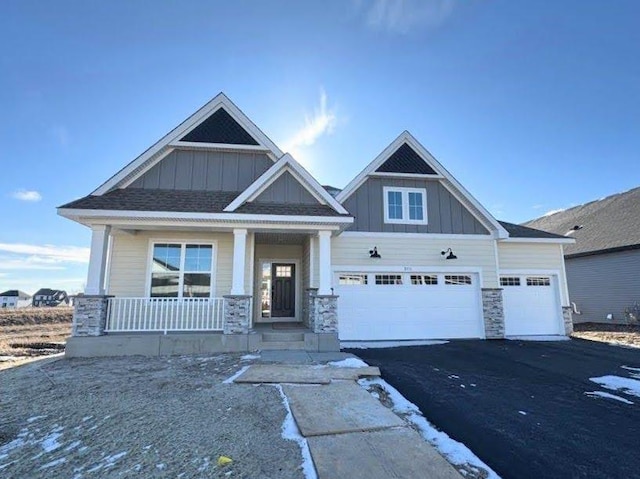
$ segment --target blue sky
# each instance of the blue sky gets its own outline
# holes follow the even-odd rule
[[[343,187],[404,129],[411,131],[497,218],[515,222],[640,186],[640,28],[639,1],[512,1],[394,0],[298,2],[282,1],[58,1],[4,0],[0,17],[0,136],[2,140],[0,188],[0,290],[17,287],[32,294],[40,285],[80,290],[85,282],[89,230],[56,215],[54,207],[87,194],[216,94],[223,90],[268,136],[302,162],[322,183]]]

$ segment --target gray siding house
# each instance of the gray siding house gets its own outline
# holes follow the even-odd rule
[[[625,311],[640,302],[640,187],[578,206],[525,223],[530,227],[542,229],[576,239],[576,243],[564,245],[565,261],[570,300],[580,314],[573,314],[574,322],[609,322],[618,323],[628,321]]]

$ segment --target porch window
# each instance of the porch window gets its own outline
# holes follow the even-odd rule
[[[202,297],[211,297],[212,293],[211,287],[213,272],[213,245],[209,244],[179,243],[154,243],[153,248],[150,297],[172,297],[179,298]]]

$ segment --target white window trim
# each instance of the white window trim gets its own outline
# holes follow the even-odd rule
[[[157,244],[179,244],[181,247],[181,253],[178,292],[178,297],[174,299],[184,299],[183,293],[184,279],[184,274],[193,272],[184,271],[185,253],[187,244],[203,245],[212,246],[212,256],[210,290],[209,298],[215,298],[217,274],[216,276],[217,256],[217,241],[205,240],[189,240],[181,239],[177,240],[171,239],[151,239],[149,242],[147,268],[145,290],[145,297],[152,299],[151,293],[153,257],[154,246]],[[197,272],[200,273],[207,273],[205,272]]]
[[[426,188],[390,187],[383,187],[384,222],[391,224],[409,224],[424,225],[428,224],[426,197]],[[388,192],[401,192],[403,217],[402,219],[395,219],[389,218]],[[409,219],[409,193],[420,193],[422,196],[423,220],[413,220]]]

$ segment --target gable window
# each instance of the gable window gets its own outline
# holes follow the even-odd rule
[[[171,297],[178,298],[201,297],[211,297],[212,293],[213,261],[213,244],[177,243],[153,243],[151,271],[150,290],[150,297]]]
[[[384,203],[384,215],[385,223],[422,224],[427,224],[426,203],[426,189],[417,188],[383,187]]]

